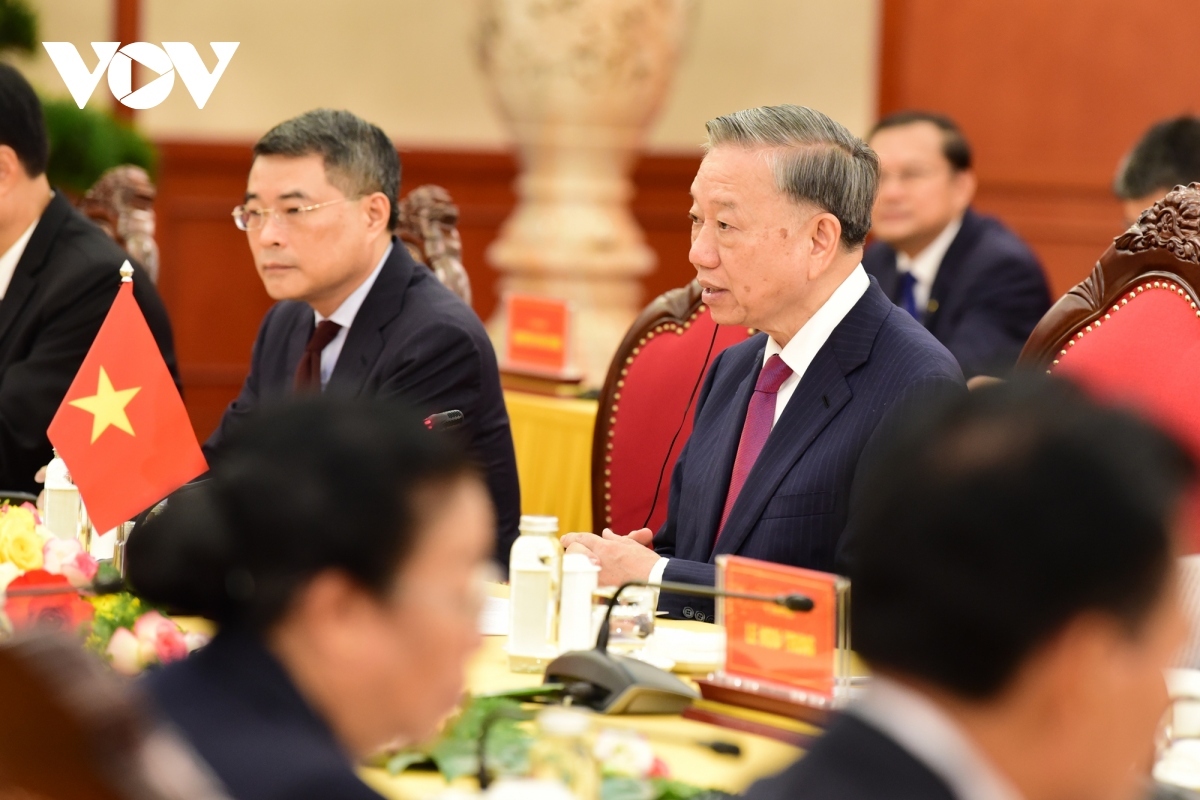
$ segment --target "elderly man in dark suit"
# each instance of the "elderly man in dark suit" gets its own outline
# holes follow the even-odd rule
[[[53,191],[47,178],[48,142],[40,101],[26,80],[11,66],[0,64],[0,489],[35,493],[41,489],[34,476],[53,457],[46,431],[115,299],[120,283],[119,269],[129,257],[108,235],[78,212],[62,194]],[[172,334],[167,314],[150,278],[139,265],[134,265],[134,296],[177,383]]]
[[[671,482],[667,520],[650,542],[650,531],[567,537],[567,545],[588,550],[601,565],[604,584],[647,579],[713,584],[717,555],[734,554],[833,572],[848,553],[842,533],[850,516],[861,456],[889,418],[929,393],[963,391],[963,376],[949,353],[917,322],[894,306],[859,264],[879,172],[877,157],[863,142],[822,113],[795,105],[740,111],[708,122],[708,150],[692,186],[692,261],[714,320],[763,331],[715,358],[697,402],[694,429],[676,465]],[[710,620],[713,603],[664,593],[659,607],[679,616]]]
[[[1188,626],[1180,603],[1175,555],[1183,538],[1184,505],[1194,489],[1194,466],[1178,444],[1125,412],[1100,408],[1067,384],[1022,380],[977,391],[911,419],[885,447],[866,483],[858,532],[858,553],[849,575],[853,585],[852,641],[874,676],[864,693],[790,769],[749,789],[748,800],[1056,800],[1063,798],[1126,800],[1144,796],[1158,726],[1168,702],[1163,670],[1171,665]]]
[[[879,283],[885,293],[932,332],[954,355],[967,377],[1002,374],[1011,368],[1032,329],[1051,305],[1047,282],[1037,258],[1019,238],[996,219],[977,214],[970,207],[976,187],[969,144],[954,122],[942,115],[904,111],[879,121],[868,140],[880,157],[882,172],[873,214],[873,242],[864,252],[863,266]]]
[[[236,225],[244,230],[267,293],[278,302],[266,315],[254,346],[250,371],[239,394],[204,447],[207,455],[219,458],[221,443],[248,414],[265,402],[296,392],[321,391],[343,395],[402,398],[428,414],[462,410],[468,448],[486,478],[497,513],[497,559],[504,563],[517,532],[520,504],[514,449],[494,351],[478,317],[425,267],[416,263],[394,236],[401,166],[394,146],[382,130],[346,111],[317,110],[277,125],[256,144],[244,204],[233,211]]]

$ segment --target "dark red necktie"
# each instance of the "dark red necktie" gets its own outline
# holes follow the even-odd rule
[[[747,413],[735,458],[729,487],[716,539],[720,537],[732,508],[766,442],[774,423],[777,394],[780,387],[794,372],[778,355],[772,355],[761,370],[748,406]]]
[[[307,344],[303,355],[298,365],[294,379],[294,388],[298,391],[321,391],[322,387],[320,378],[321,356],[323,350],[337,335],[341,327],[338,323],[328,320],[324,320],[316,326]]]

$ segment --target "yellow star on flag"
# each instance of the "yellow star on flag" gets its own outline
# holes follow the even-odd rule
[[[115,390],[104,368],[100,366],[98,388],[95,395],[70,401],[69,405],[79,408],[94,415],[91,439],[93,444],[109,426],[115,427],[134,437],[135,433],[125,411],[127,405],[139,391],[141,387],[136,387],[119,391]]]

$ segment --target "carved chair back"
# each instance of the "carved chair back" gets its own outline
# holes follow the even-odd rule
[[[753,332],[742,326],[717,326],[701,300],[700,284],[693,281],[686,286],[666,292],[648,305],[631,326],[612,361],[600,396],[593,441],[592,462],[593,531],[598,533],[607,527],[622,535],[645,526],[655,530],[665,521],[669,483],[674,465],[691,432],[695,405],[708,366],[721,350],[745,340]]]
[[[157,190],[147,173],[142,168],[132,165],[123,165],[106,170],[84,196],[79,205],[81,211],[99,226],[148,271],[152,280],[157,281],[159,270],[159,252],[155,237],[156,220],[154,206]]]
[[[442,283],[448,287],[469,306],[472,300],[469,277],[463,265],[461,239],[456,226],[459,218],[459,210],[446,190],[440,186],[429,184],[412,189],[399,203],[399,219],[396,233],[414,259],[430,268]]]

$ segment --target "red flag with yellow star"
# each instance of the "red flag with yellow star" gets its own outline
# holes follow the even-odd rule
[[[49,439],[66,465],[96,530],[104,532],[127,520],[208,469],[180,395],[133,294],[133,282],[125,281],[48,430]]]

